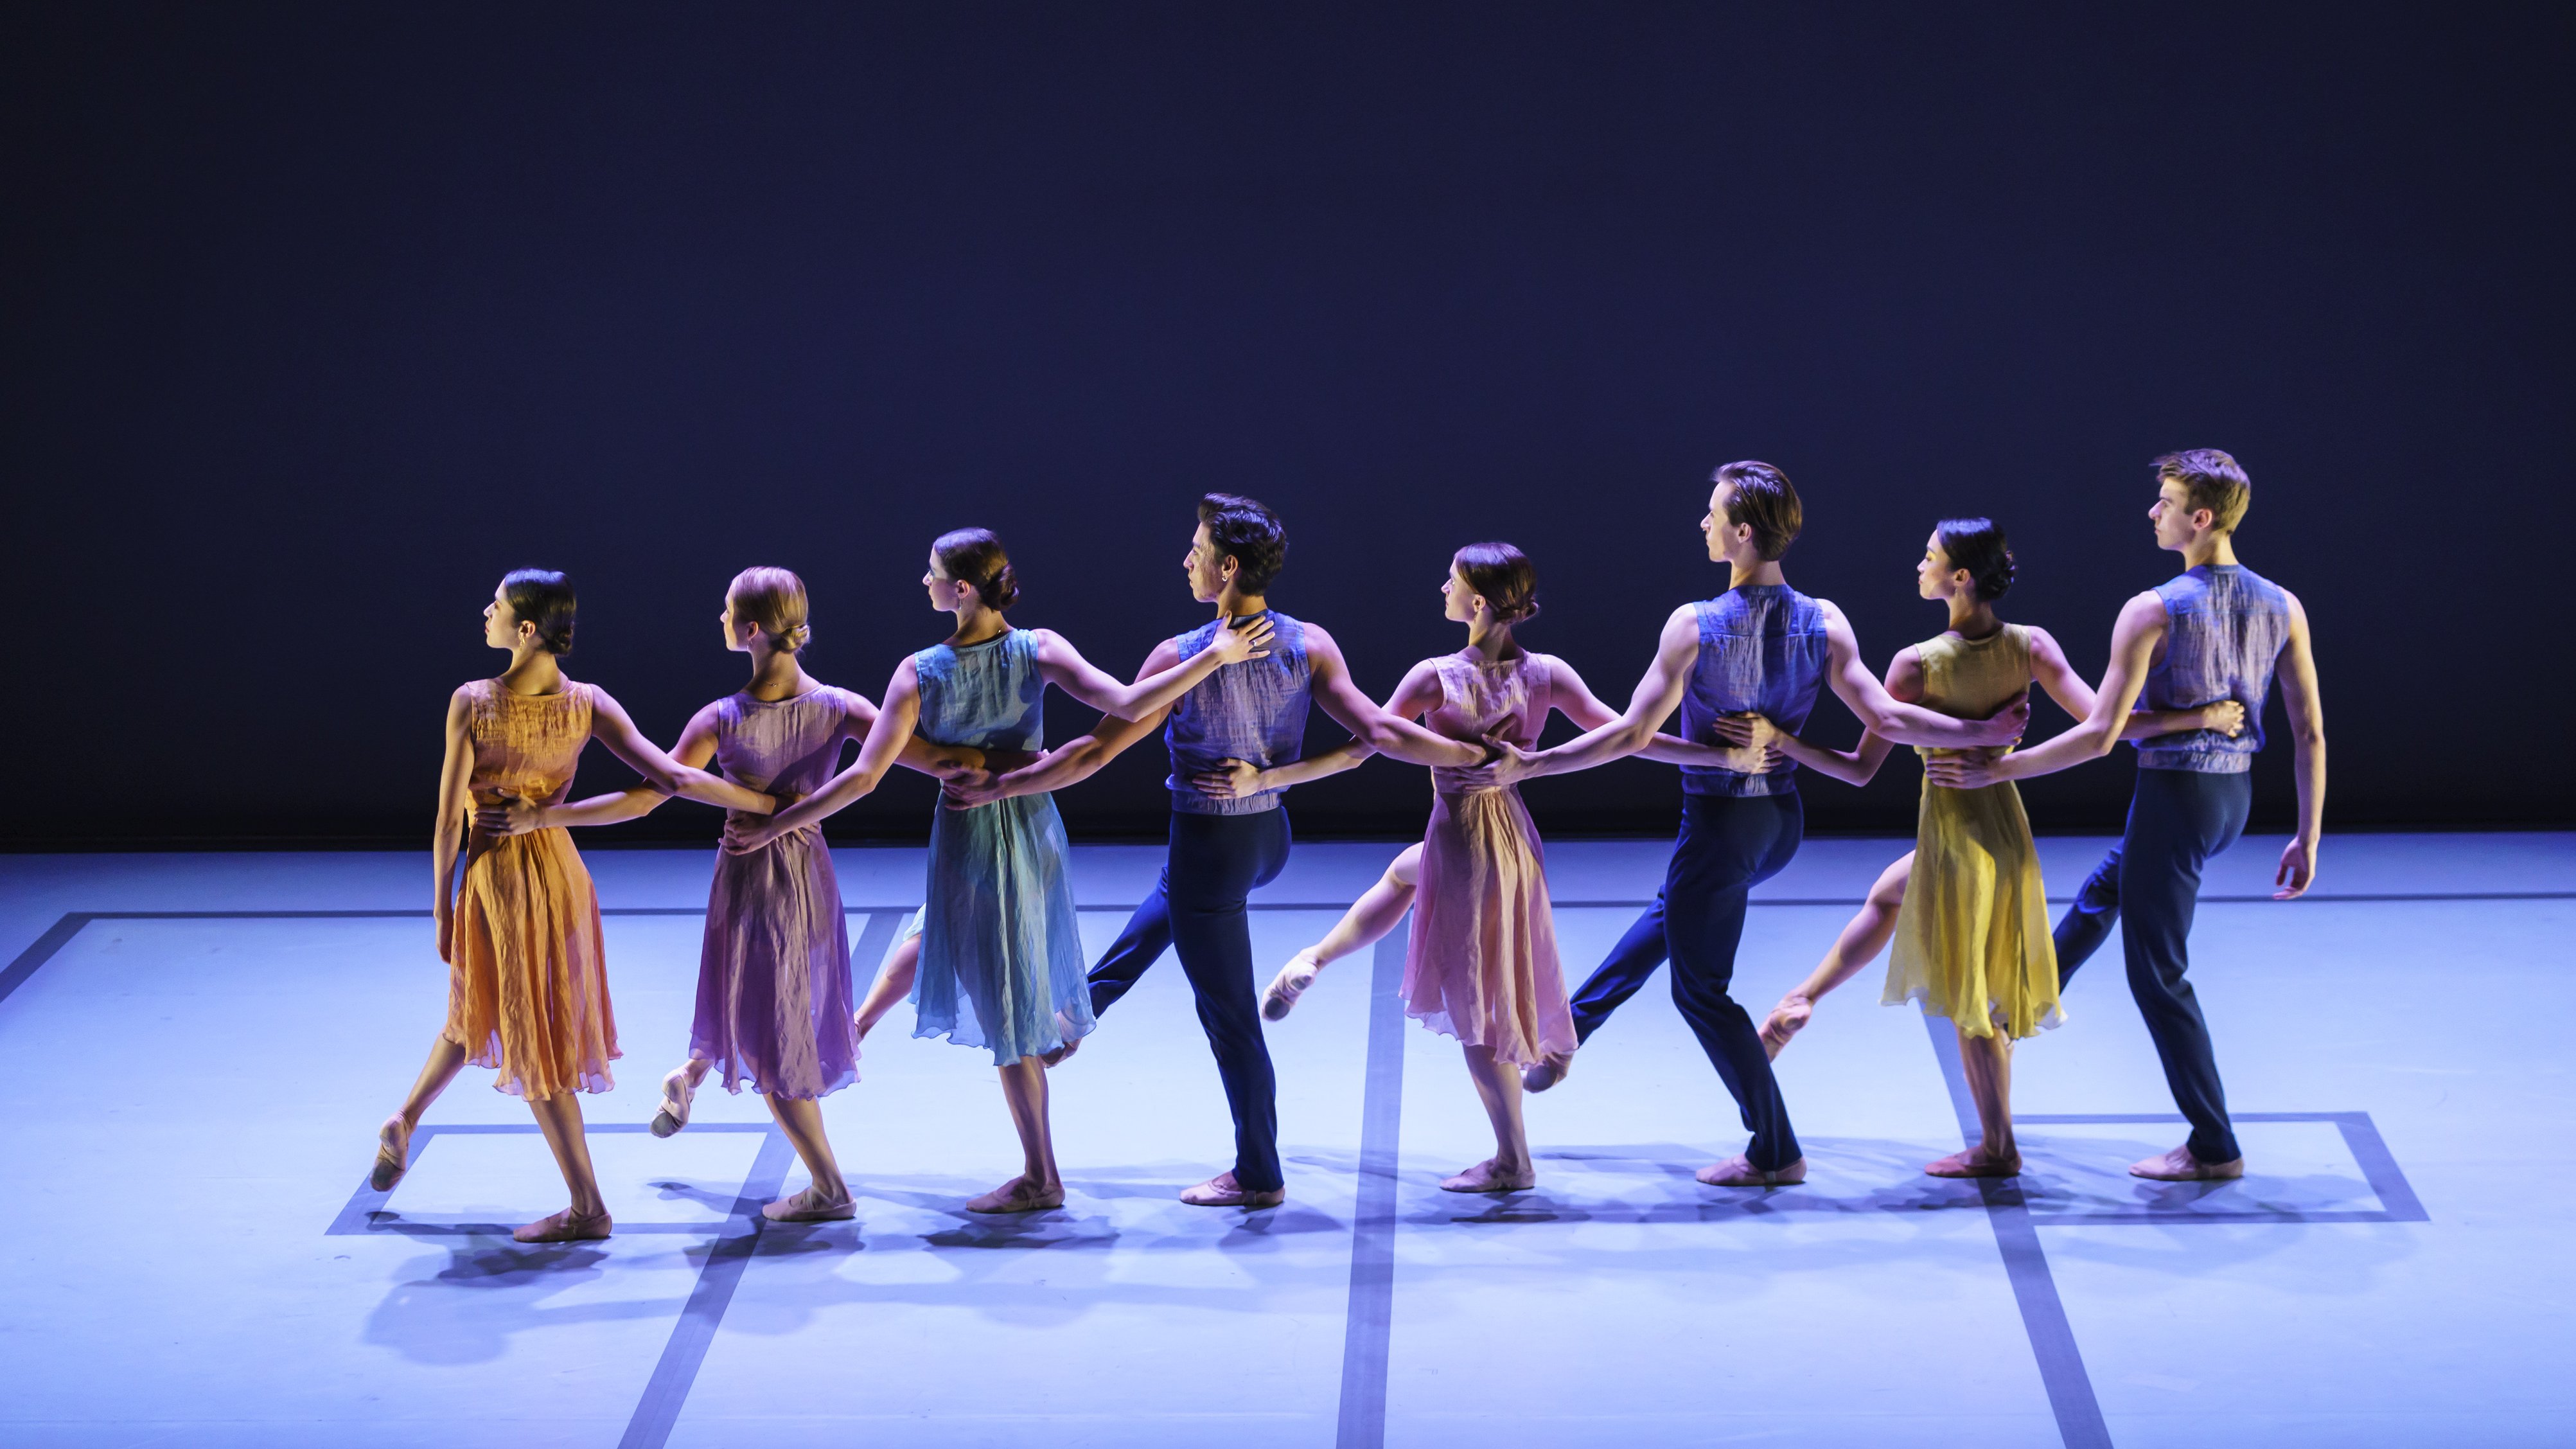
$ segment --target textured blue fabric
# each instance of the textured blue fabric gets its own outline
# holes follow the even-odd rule
[[[2240,565],[2205,565],[2191,569],[2155,589],[2170,617],[2163,658],[2150,668],[2138,707],[2153,710],[2190,709],[2233,698],[2246,708],[2245,730],[2234,739],[2212,729],[2155,736],[2136,742],[2141,769],[2223,773],[2245,772],[2265,741],[2260,719],[2278,659],[2289,638],[2290,620],[2287,595],[2280,588]]]
[[[1067,873],[1069,843],[1050,794],[1007,798],[969,810],[936,809],[933,816],[920,962],[912,999],[917,1011],[916,1036],[946,1036],[958,1045],[991,1047],[1000,1066],[1063,1044],[1055,1016],[1061,1011],[1079,1038],[1093,1027],[1074,902]],[[941,644],[913,656],[922,699],[917,734],[935,743],[1037,751],[1042,745],[1041,700],[1044,688],[1030,632],[1014,629],[994,639],[961,648]]]
[[[1825,674],[1829,652],[1823,611],[1816,601],[1784,585],[1743,585],[1695,606],[1701,643],[1681,708],[1684,738],[1702,743],[1714,740],[1711,724],[1719,716],[1752,711],[1767,715],[1781,730],[1800,732],[1815,702]],[[1686,794],[1757,798],[1795,791],[1795,765],[1785,761],[1778,769],[1756,775],[1698,765],[1681,767]]]
[[[1262,769],[1299,760],[1309,712],[1311,677],[1303,625],[1272,609],[1241,622],[1267,617],[1275,629],[1265,658],[1222,666],[1184,695],[1169,712],[1164,733],[1172,767],[1167,783],[1175,813],[1202,815],[1246,815],[1277,809],[1281,792],[1269,791],[1237,799],[1213,799],[1190,785],[1191,777],[1216,770],[1223,759],[1240,759]],[[1213,620],[1175,639],[1181,661],[1187,661],[1212,643],[1219,623]]]

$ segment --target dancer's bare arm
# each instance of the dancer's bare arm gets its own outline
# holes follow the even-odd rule
[[[1587,769],[1644,750],[1680,704],[1699,649],[1699,630],[1695,606],[1685,604],[1669,615],[1659,637],[1657,653],[1634,690],[1627,709],[1607,723],[1563,744],[1533,753],[1507,744],[1497,758],[1471,779],[1483,784],[1504,785],[1523,779]]]
[[[1357,767],[1379,751],[1370,739],[1355,732],[1355,738],[1336,749],[1263,770],[1241,760],[1226,760],[1220,770],[1195,776],[1193,784],[1212,798],[1239,798],[1322,779]],[[1435,659],[1418,662],[1405,675],[1382,709],[1359,695],[1360,702],[1370,710],[1444,745],[1457,745],[1470,766],[1485,757],[1482,747],[1452,741],[1412,723],[1440,704],[1442,696]]]
[[[453,961],[454,896],[453,886],[456,863],[462,849],[468,812],[474,755],[470,731],[471,701],[466,689],[460,687],[451,698],[445,725],[445,742],[438,794],[438,811],[433,835],[434,917],[438,954],[443,961]]]
[[[643,736],[620,705],[605,692],[594,686],[594,735],[622,760],[643,776],[647,784],[659,792],[679,795],[738,812],[765,815],[775,807],[772,797],[726,781],[694,766],[682,765]]]
[[[1970,754],[1939,758],[1927,763],[1927,780],[1949,788],[1975,788],[2002,780],[2016,780],[2046,774],[2106,755],[2126,731],[2156,647],[2169,625],[2163,602],[2152,590],[2133,597],[2124,607],[2114,628],[2110,661],[2086,717],[2070,729],[2039,745],[1996,758]]]
[[[1762,747],[1743,747],[1723,742],[1692,742],[1668,733],[1656,733],[1638,754],[1648,759],[1671,764],[1721,768],[1741,773],[1761,773],[1776,763]],[[1574,669],[1557,655],[1536,656],[1549,670],[1550,706],[1585,731],[1605,727],[1621,717],[1595,696]]]
[[[762,820],[739,816],[727,821],[724,849],[737,854],[756,850],[788,832],[818,822],[873,791],[915,732],[919,711],[918,681],[913,659],[908,655],[898,666],[889,683],[883,703],[855,761],[807,798]]]
[[[1047,682],[1107,714],[1131,720],[1163,710],[1222,665],[1267,657],[1274,626],[1265,616],[1243,629],[1232,628],[1230,618],[1222,620],[1210,644],[1188,659],[1124,685],[1091,664],[1063,637],[1048,629],[1032,630],[1035,661]]]
[[[1817,600],[1826,624],[1828,651],[1827,684],[1868,729],[1892,743],[1937,748],[1960,749],[2009,744],[2018,739],[2028,720],[2028,699],[2019,698],[1986,719],[1957,719],[1897,698],[1865,669],[1853,631],[1838,607],[1828,601]]]
[[[1372,751],[1416,766],[1461,767],[1480,764],[1486,752],[1476,744],[1449,739],[1414,722],[1414,716],[1439,702],[1435,679],[1429,701],[1419,710],[1399,714],[1394,707],[1408,697],[1406,687],[1414,683],[1416,673],[1409,673],[1390,704],[1382,709],[1359,689],[1335,640],[1323,628],[1307,623],[1304,628],[1314,703]]]
[[[2315,880],[2326,787],[2326,741],[2307,616],[2300,601],[2293,595],[2289,596],[2290,637],[2275,668],[2291,731],[2299,812],[2296,832],[2284,850],[2277,870],[2275,899],[2289,900],[2304,894]]]
[[[1853,749],[1846,751],[1815,745],[1782,729],[1767,716],[1749,712],[1721,717],[1712,724],[1721,738],[1743,745],[1770,748],[1804,766],[1833,779],[1856,786],[1868,785],[1892,750],[1894,742],[1868,729]],[[1920,702],[1923,680],[1918,650],[1910,645],[1892,657],[1883,685],[1890,697],[1905,705]]]
[[[1157,731],[1168,715],[1168,705],[1130,719],[1107,713],[1086,733],[1011,769],[992,771],[962,771],[945,783],[942,803],[949,808],[970,809],[1000,799],[1066,788],[1087,778],[1129,748]],[[1181,662],[1176,642],[1166,639],[1152,650],[1137,673],[1139,682],[1155,678]]]

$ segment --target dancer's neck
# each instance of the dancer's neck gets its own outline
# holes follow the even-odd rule
[[[1990,637],[2001,629],[2002,625],[1990,603],[1974,598],[1973,594],[1952,595],[1947,601],[1949,617],[1948,631],[1973,641]]]
[[[1007,632],[1010,627],[1001,612],[978,604],[956,611],[957,627],[947,642],[953,646],[965,646],[986,642]]]
[[[1730,558],[1730,589],[1751,585],[1760,586],[1765,585],[1776,586],[1785,585],[1785,578],[1778,561],[1755,558],[1741,560]]]
[[[1490,664],[1504,659],[1518,656],[1521,652],[1515,643],[1511,624],[1492,621],[1489,616],[1480,613],[1470,624],[1470,635],[1467,648],[1478,656],[1480,662]]]
[[[540,646],[532,644],[514,650],[511,664],[498,678],[501,685],[512,694],[524,696],[541,696],[559,693],[565,684],[556,655]]]
[[[757,638],[751,646],[754,666],[751,679],[744,692],[760,702],[774,702],[794,698],[807,692],[813,685],[802,670],[796,653],[772,649]]]
[[[1265,595],[1240,593],[1229,585],[1222,589],[1214,602],[1216,613],[1221,617],[1245,618],[1266,612],[1268,607]]]
[[[2232,532],[2213,531],[2183,546],[2181,550],[2187,569],[2206,566],[2235,566],[2238,562],[2232,543]]]

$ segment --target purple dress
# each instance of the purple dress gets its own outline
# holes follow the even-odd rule
[[[807,826],[746,855],[718,854],[708,908],[690,1049],[692,1057],[708,1060],[728,1091],[739,1092],[744,1081],[761,1093],[792,1099],[820,1098],[857,1080],[857,1040],[852,1018],[851,966],[841,898],[829,852],[817,827]],[[857,697],[836,687],[820,686],[791,699],[767,703],[739,693],[719,702],[715,762],[725,779],[754,790],[812,793],[835,773],[843,741],[863,733],[854,714]]]

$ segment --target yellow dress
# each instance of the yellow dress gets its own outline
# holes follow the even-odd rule
[[[536,1100],[569,1091],[602,1092],[614,1087],[609,1062],[620,1055],[604,966],[601,919],[593,883],[566,830],[554,827],[497,839],[469,828],[456,902],[446,1039],[464,1048],[472,1064],[498,1069],[497,1090]],[[521,697],[490,679],[465,685],[473,750],[472,805],[516,798],[557,805],[567,797],[580,753],[590,738],[594,711],[591,687],[567,680],[558,694]]]
[[[2062,1023],[2056,960],[2036,847],[2017,790],[2009,781],[1967,791],[1937,787],[1926,781],[1922,793],[1915,858],[1895,927],[1884,1004],[1921,1000],[1928,1012],[1949,1018],[1971,1036],[1986,1037],[1999,1028],[2018,1039]],[[1915,646],[1924,674],[1923,706],[1957,718],[1983,718],[2028,687],[2032,679],[2028,630],[2007,624],[1998,633],[1973,642],[1949,633]],[[1927,759],[1950,751],[1918,749]]]

